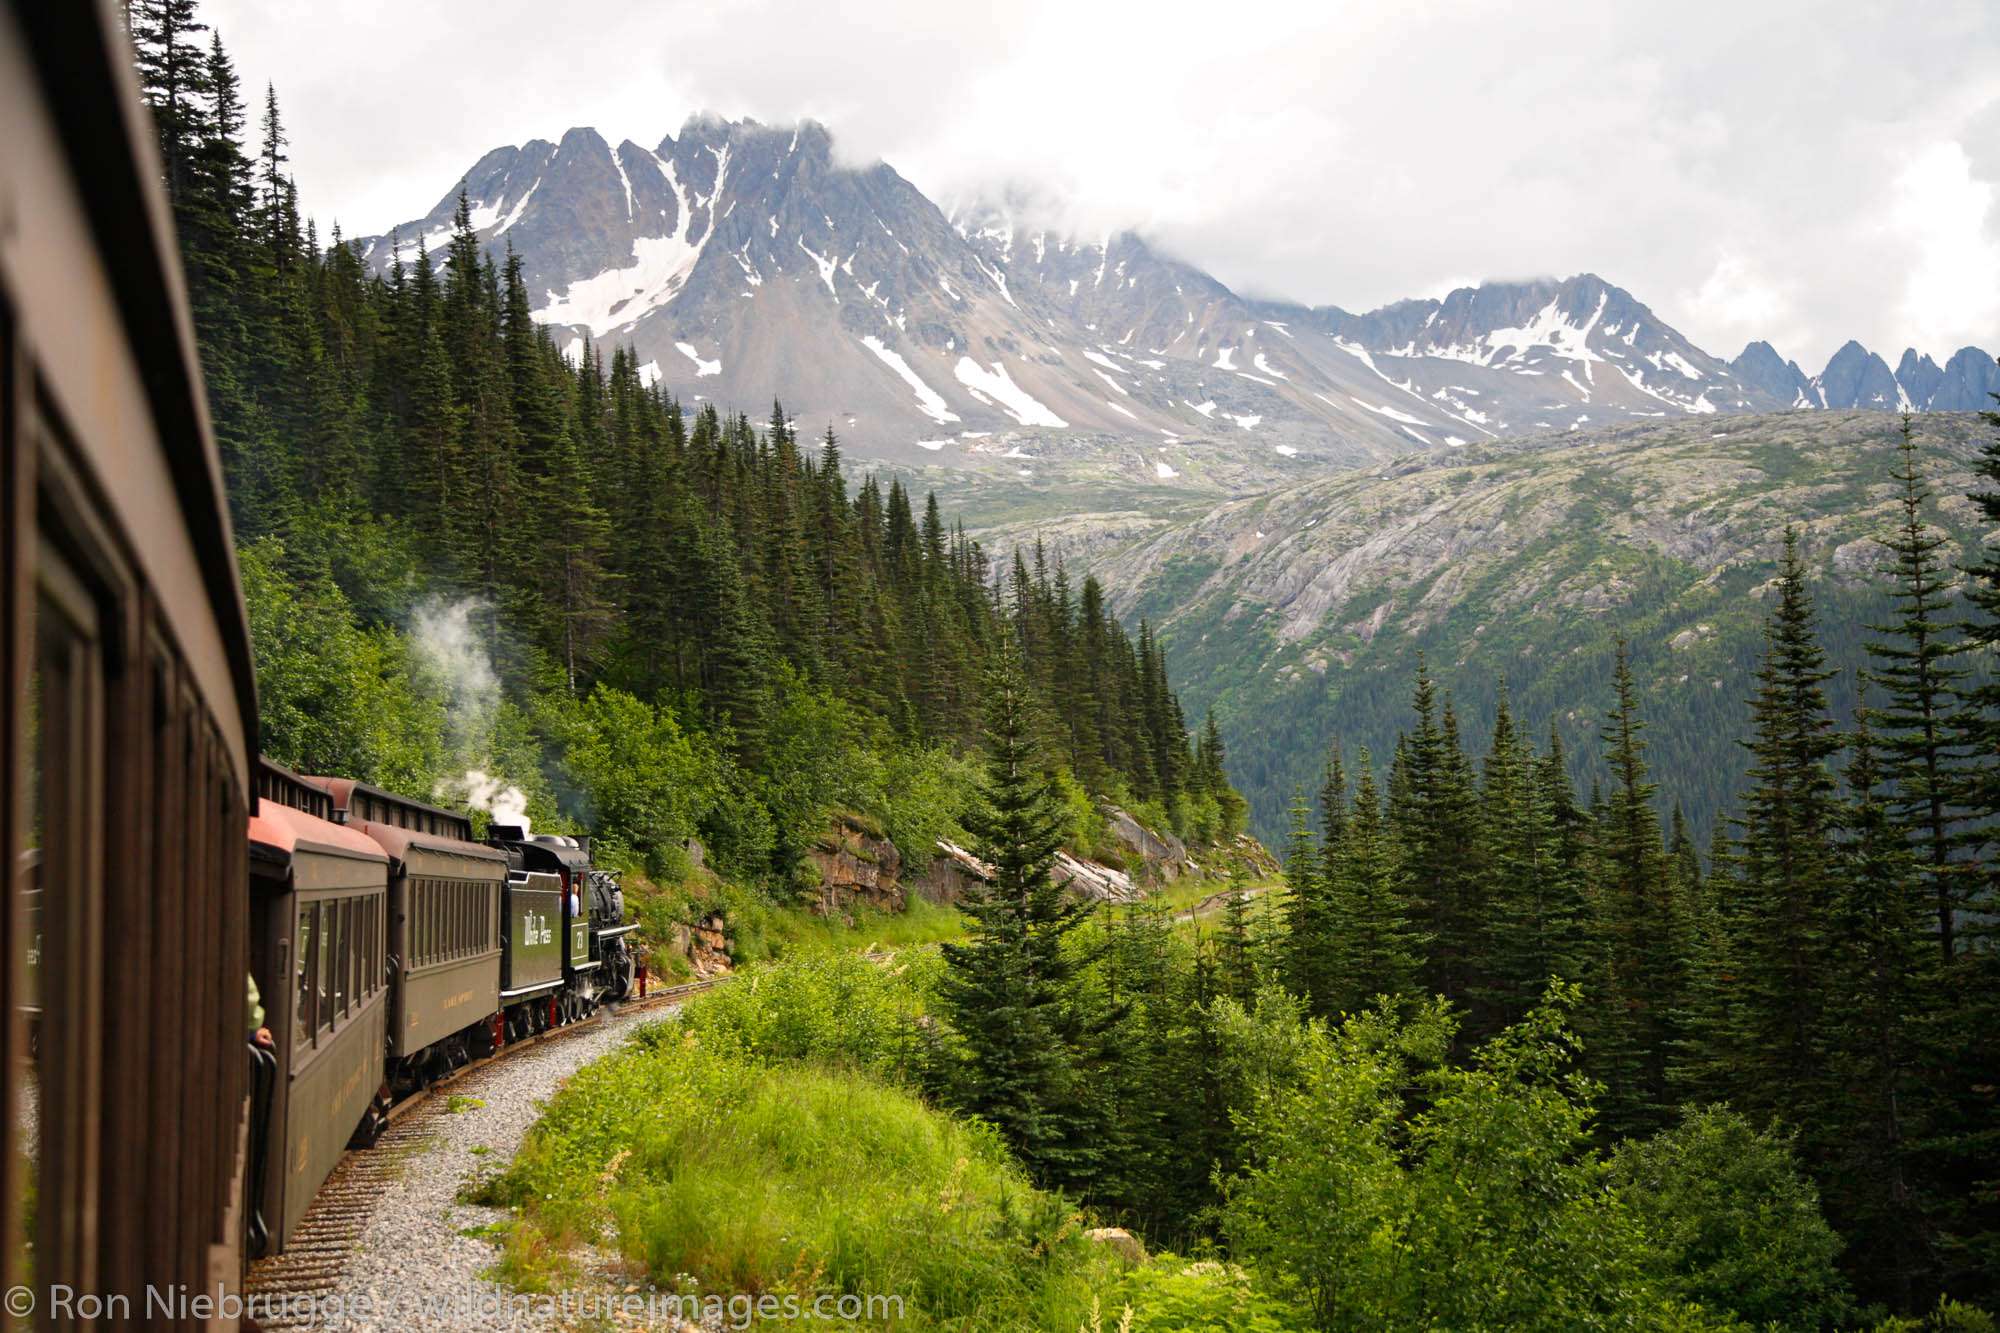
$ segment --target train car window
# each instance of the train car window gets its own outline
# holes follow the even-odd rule
[[[335,926],[331,903],[323,901],[317,905],[317,990],[318,1030],[323,1033],[331,1029],[333,1018],[333,1006],[329,998],[334,984],[333,980],[331,934]]]
[[[347,1009],[347,983],[349,968],[346,951],[350,937],[350,904],[345,900],[330,905],[330,915],[333,922],[333,943],[331,947],[331,1001],[332,1021],[337,1022],[345,1017]]]
[[[310,1045],[314,1024],[312,963],[314,956],[312,945],[312,929],[315,916],[310,904],[301,904],[298,913],[297,931],[295,1020],[296,1037],[295,1049],[302,1050]]]
[[[347,948],[346,966],[349,982],[349,1012],[358,1011],[365,996],[364,952],[365,948],[365,899],[357,897],[349,901],[349,928],[346,934]]]

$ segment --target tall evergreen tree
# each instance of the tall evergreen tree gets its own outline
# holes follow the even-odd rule
[[[1363,747],[1358,756],[1358,774],[1339,865],[1331,870],[1339,915],[1335,923],[1336,943],[1331,951],[1342,961],[1337,1007],[1354,1013],[1369,1007],[1377,997],[1412,998],[1417,994],[1422,940],[1403,892],[1394,847],[1384,823],[1381,798],[1368,751]]]
[[[1737,1044],[1747,1077],[1738,1098],[1744,1105],[1796,1115],[1811,1108],[1818,1069],[1814,1048],[1822,996],[1824,932],[1836,859],[1834,839],[1841,818],[1830,762],[1842,746],[1829,717],[1823,683],[1832,675],[1820,647],[1796,531],[1788,528],[1751,707],[1752,737],[1744,743],[1753,757],[1736,846],[1738,900],[1726,914],[1734,959],[1740,966]]]
[[[1961,785],[1962,751],[1952,732],[1954,697],[1969,673],[1955,664],[1961,626],[1951,615],[1952,597],[1943,552],[1949,540],[1928,522],[1929,489],[1924,485],[1910,414],[1902,417],[1897,482],[1901,521],[1893,534],[1881,541],[1892,556],[1896,619],[1868,627],[1883,638],[1870,638],[1865,646],[1873,665],[1866,679],[1880,688],[1882,702],[1868,720],[1877,734],[1883,779],[1891,785],[1887,804],[1916,846],[1930,890],[1937,940],[1945,962],[1955,954],[1955,921],[1960,873],[1954,848],[1961,840],[1954,817],[1955,789]]]
[[[940,994],[946,1013],[965,1044],[962,1106],[995,1126],[1035,1176],[1045,1184],[1072,1187],[1090,1182],[1098,1161],[1088,1131],[1068,1113],[1082,1099],[1076,1060],[1061,1038],[1075,978],[1063,944],[1088,911],[1083,905],[1066,902],[1049,875],[1061,841],[1058,799],[1032,748],[1028,693],[1012,652],[1002,652],[988,681],[985,779],[981,787],[981,806],[966,818],[979,854],[993,869],[992,881],[969,891],[963,908],[972,921],[967,941],[942,946],[948,970]]]
[[[1505,1025],[1518,1020],[1542,998],[1551,977],[1571,979],[1581,975],[1577,936],[1583,911],[1574,877],[1561,862],[1556,818],[1532,748],[1519,736],[1503,686],[1480,787],[1479,858],[1484,903],[1482,984],[1474,997],[1490,1024]]]
[[[1885,795],[1885,772],[1870,722],[1871,711],[1860,710],[1846,776],[1849,796],[1842,816],[1845,834],[1826,927],[1828,947],[1821,964],[1827,975],[1820,1045],[1829,1095],[1811,1127],[1814,1144],[1835,1164],[1824,1197],[1837,1224],[1871,1253],[1870,1284],[1902,1310],[1915,1308],[1919,1288],[1937,1267],[1915,1150],[1929,1130],[1925,1106],[1928,1016],[1937,1013],[1936,979],[1941,966],[1927,930],[1935,906],[1926,882],[1927,848],[1912,842]]]
[[[1675,910],[1655,802],[1657,786],[1648,776],[1635,678],[1627,645],[1621,637],[1614,647],[1615,704],[1604,737],[1612,783],[1596,825],[1595,866],[1600,878],[1592,913],[1592,928],[1597,938],[1596,957],[1605,970],[1597,977],[1596,1036],[1593,1062],[1597,1076],[1607,1084],[1606,1123],[1627,1133],[1660,1127],[1670,1104],[1667,1073],[1670,1053],[1679,1038],[1676,1022],[1685,985],[1685,960],[1676,956]]]

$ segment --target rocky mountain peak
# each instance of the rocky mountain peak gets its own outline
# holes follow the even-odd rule
[[[630,345],[644,376],[680,396],[760,413],[776,395],[816,429],[830,424],[856,456],[987,466],[1033,476],[1042,459],[1110,456],[1151,483],[1200,486],[1211,459],[1267,483],[1328,463],[1355,465],[1419,449],[1641,418],[1857,402],[1983,405],[1994,363],[1968,348],[1941,369],[1920,358],[1909,372],[1932,392],[1914,394],[1866,350],[1844,351],[1812,382],[1762,344],[1725,364],[1694,346],[1628,291],[1594,273],[1463,287],[1438,300],[1400,301],[1364,314],[1246,298],[1131,231],[1079,238],[1038,222],[1061,211],[1029,190],[958,203],[948,215],[886,164],[845,165],[823,124],[773,126],[698,113],[651,149],[627,140],[613,147],[589,127],[484,154],[425,216],[359,245],[370,264],[414,263],[420,241],[440,263],[461,187],[484,245],[518,253],[534,310],[570,355],[604,341]]]

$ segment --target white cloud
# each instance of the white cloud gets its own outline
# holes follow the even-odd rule
[[[826,121],[848,157],[885,158],[934,197],[1001,182],[1023,182],[1083,233],[1129,224],[1238,289],[1360,308],[1442,288],[1455,278],[1594,271],[1629,288],[1709,350],[1730,356],[1753,331],[1813,371],[1848,336],[1895,355],[1904,343],[1942,337],[2000,344],[1983,298],[1945,299],[1956,256],[1981,262],[1974,210],[2000,158],[2000,5],[1953,0],[1886,13],[1870,0],[1691,0],[1676,6],[1367,0],[1217,8],[1204,0],[1028,0],[1000,9],[904,0],[576,0],[559,14],[527,0],[445,8],[374,0],[205,0],[253,88],[277,79],[307,206],[357,232],[419,215],[486,149],[584,124],[652,145],[699,107],[780,123],[806,115]],[[1885,227],[1886,184],[1915,169],[1910,144],[1959,144],[1966,170],[1913,178],[1939,215]]]
[[[1893,182],[1889,227],[1906,239],[1910,262],[1899,312],[1916,345],[1950,350],[1970,341],[1990,345],[2000,322],[2000,237],[1993,229],[1994,184],[1976,177],[1962,144],[1939,141],[1917,152]]]
[[[1731,358],[1747,343],[1760,339],[1770,341],[1779,348],[1795,347],[1808,340],[1808,333],[1799,320],[1792,292],[1784,289],[1756,262],[1735,251],[1725,251],[1695,289],[1679,292],[1677,306],[1685,322],[1727,335],[1726,341],[1715,341],[1704,349],[1722,357]]]

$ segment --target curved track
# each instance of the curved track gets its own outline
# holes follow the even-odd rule
[[[471,1062],[397,1103],[389,1112],[389,1123],[372,1147],[348,1150],[320,1188],[300,1223],[292,1242],[282,1253],[253,1262],[246,1276],[243,1294],[254,1302],[264,1329],[309,1328],[325,1300],[335,1294],[380,1197],[396,1185],[408,1157],[430,1135],[435,1117],[449,1113],[451,1091],[496,1064],[549,1042],[598,1030],[604,1021],[640,1010],[668,1007],[737,979],[740,974],[728,973],[709,979],[667,987],[595,1012],[590,1017],[511,1043],[491,1055]],[[891,950],[860,955],[877,963],[894,958],[899,951]],[[296,1308],[298,1317],[287,1319],[283,1312]]]
[[[598,1030],[604,1021],[640,1010],[664,1008],[735,979],[732,973],[701,981],[664,988],[601,1010],[587,1018],[511,1043],[491,1055],[466,1064],[391,1108],[388,1126],[372,1147],[348,1150],[320,1188],[299,1225],[291,1245],[281,1253],[253,1262],[245,1278],[244,1293],[260,1311],[278,1312],[261,1318],[263,1328],[307,1327],[320,1302],[335,1292],[379,1198],[397,1182],[408,1154],[429,1135],[433,1118],[448,1111],[450,1090],[489,1067],[548,1042]],[[295,1304],[299,1315],[295,1321],[282,1316]]]

